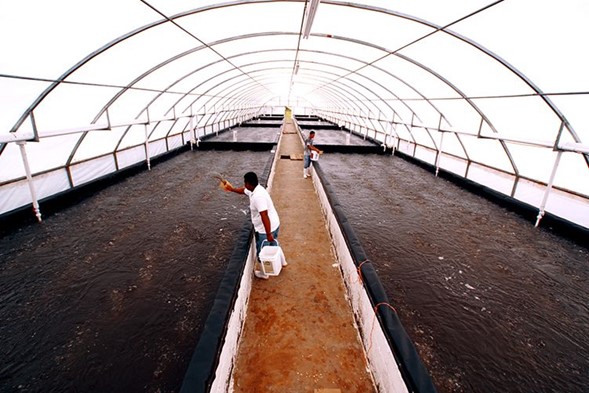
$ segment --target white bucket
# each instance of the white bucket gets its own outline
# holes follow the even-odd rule
[[[272,276],[278,276],[282,268],[282,264],[285,258],[280,246],[279,246],[277,241],[277,245],[273,246],[263,246],[260,252],[259,256],[261,263],[263,273]]]
[[[319,155],[316,151],[312,150],[311,153],[311,160],[314,161],[318,161],[319,159]]]

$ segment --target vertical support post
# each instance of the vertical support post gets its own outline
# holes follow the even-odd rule
[[[106,109],[106,115],[108,128],[111,129],[111,124],[109,112],[108,106]]]
[[[193,149],[193,145],[195,141],[195,133],[193,124],[192,105],[191,107],[191,112],[189,120],[189,125],[191,133],[190,144],[190,148],[192,152]]]
[[[148,170],[151,170],[150,155],[149,144],[148,137],[149,139],[147,124],[144,125],[145,131],[145,144],[146,160],[148,168]]]
[[[438,150],[436,157],[436,170],[435,175],[437,178],[439,171],[439,164],[442,152],[444,133],[442,132],[439,149]],[[441,125],[443,117],[444,116],[440,113],[437,132],[441,132]]]
[[[436,170],[435,175],[437,178],[439,171],[439,163],[441,158],[442,152],[443,143],[445,134],[445,132],[442,132],[439,149],[436,159]]]
[[[411,124],[410,129],[410,134],[412,139],[413,139],[414,148],[413,155],[411,156],[415,157],[416,155],[417,142],[416,141],[412,133],[414,126],[414,122],[415,114],[416,113],[412,112]]]
[[[215,118],[214,119],[212,118],[212,115],[211,115],[211,117],[209,118],[209,120],[213,119],[213,122],[211,126],[211,129],[213,129],[215,125],[214,120],[216,120],[216,118],[217,116],[215,116]],[[213,111],[212,114],[215,114],[216,115],[217,112],[217,109],[216,106],[213,106]],[[215,134],[217,136],[219,135],[219,127],[217,127],[217,129],[215,130]]]
[[[39,223],[42,221],[40,209],[38,202],[30,168],[26,152],[25,146],[26,142],[23,141],[16,142],[20,149],[22,159],[26,174],[28,184],[32,200],[33,209]]]
[[[396,154],[395,153],[396,147],[396,136],[393,136],[393,130],[395,135],[397,134],[396,131],[396,127],[395,122],[396,112],[393,112],[393,118],[391,122],[391,126],[390,131],[391,129],[391,134],[392,142],[391,140],[392,146],[392,155]]]
[[[39,142],[39,138],[38,131],[34,114],[34,111],[31,111],[30,116],[31,123],[34,135],[34,141]]]
[[[541,220],[545,213],[545,208],[549,194],[552,188],[554,180],[560,160],[563,152],[562,151],[558,151],[554,164],[550,178],[544,194],[543,199],[540,206],[539,211],[535,225],[535,227],[538,227]]]

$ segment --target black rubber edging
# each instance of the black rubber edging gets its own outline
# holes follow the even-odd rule
[[[372,154],[385,154],[384,149],[380,146],[375,144],[373,145],[340,145],[318,144],[313,145],[326,153],[341,153]]]
[[[301,129],[310,130],[314,129],[321,130],[319,129],[328,130],[340,130],[340,127],[334,124],[311,124],[297,123]],[[306,119],[301,119],[299,120],[303,121]]]
[[[276,146],[276,142],[242,142],[220,141],[200,141],[197,150],[221,150],[244,151],[267,151],[271,149]]]
[[[418,354],[413,343],[406,332],[398,316],[388,307],[380,307],[375,311],[393,353],[402,376],[410,392],[425,393],[435,393],[436,389],[429,373]],[[335,216],[341,229],[355,265],[360,267],[363,283],[373,307],[379,304],[389,304],[388,298],[372,262],[368,259],[362,246],[351,225],[347,219],[332,187],[318,163],[314,163],[314,169],[321,180],[326,194]]]
[[[215,372],[219,362],[228,327],[229,318],[234,307],[240,286],[248,256],[253,233],[251,218],[247,217],[238,235],[232,253],[212,307],[208,316],[185,374],[180,393],[204,393],[209,392],[215,377]],[[262,172],[258,174],[259,183],[266,187],[268,182],[275,153],[268,159]]]
[[[247,128],[253,128],[251,127],[260,128],[278,128],[282,125],[282,121],[278,122],[271,122],[273,123],[268,122],[269,121],[275,121],[272,119],[268,120],[266,120],[267,122],[264,123],[246,122],[242,123],[240,127]]]
[[[240,231],[222,281],[219,287],[216,297],[185,374],[180,393],[204,393],[209,391],[215,376],[215,371],[219,361],[220,352],[223,345],[227,329],[227,322],[236,300],[238,291],[248,254],[253,231],[250,219],[246,219]]]

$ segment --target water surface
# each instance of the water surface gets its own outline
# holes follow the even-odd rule
[[[174,392],[178,391],[233,249],[235,237],[249,215],[247,197],[221,191],[214,175],[225,174],[235,186],[241,185],[244,173],[250,170],[263,173],[271,153],[194,151],[182,154],[98,192],[76,205],[44,218],[44,222],[17,228],[0,238],[0,392]]]
[[[441,392],[588,392],[589,382],[589,250],[534,226],[517,215],[397,157],[347,154],[323,154],[320,165],[327,175],[345,211],[368,256],[374,264],[390,300]]]

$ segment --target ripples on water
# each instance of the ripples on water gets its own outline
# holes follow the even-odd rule
[[[178,391],[232,251],[235,236],[247,218],[247,198],[221,191],[212,175],[223,173],[236,185],[241,185],[244,173],[250,170],[262,172],[270,157],[269,153],[237,152],[188,152],[154,166],[151,170],[126,179],[61,212],[45,217],[43,223],[26,226],[0,237],[0,392],[45,392],[173,392]]]
[[[330,154],[322,157],[321,164],[368,256],[374,263],[391,303],[395,308],[430,372],[440,392],[586,392],[589,385],[589,250],[547,232],[496,205],[397,157]]]

